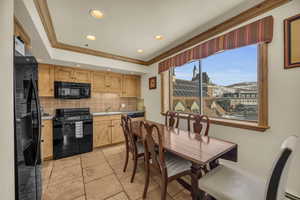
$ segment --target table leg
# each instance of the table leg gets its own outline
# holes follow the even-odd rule
[[[211,170],[212,170],[217,167],[219,166],[219,160],[217,159],[209,163],[210,169]]]
[[[201,165],[200,165],[193,163],[192,162],[191,171],[191,185],[192,189],[191,191],[192,199],[195,200],[199,200],[200,198],[202,199],[204,195],[204,192],[199,190],[199,184],[198,182],[202,175],[201,172]]]

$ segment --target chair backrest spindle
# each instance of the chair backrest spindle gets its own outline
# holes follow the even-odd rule
[[[144,139],[145,155],[146,163],[150,164],[150,160],[151,160],[152,167],[153,165],[163,176],[167,177],[167,171],[165,163],[164,153],[163,142],[161,134],[158,127],[157,126],[153,124],[151,125],[142,121],[140,123],[140,128],[143,129],[143,127],[146,131],[146,135],[145,133]],[[155,140],[156,141],[158,142],[158,149],[157,146]]]
[[[266,191],[265,194],[265,199],[268,200],[279,200],[284,199],[286,189],[288,173],[289,171],[291,162],[298,138],[297,136],[290,136],[283,142],[281,147],[281,151],[278,156],[273,165],[270,177],[269,178]]]
[[[126,147],[129,151],[133,153],[137,153],[137,148],[132,131],[132,122],[131,118],[125,115],[122,115],[121,118],[121,124],[123,131],[125,139]]]
[[[180,113],[176,112],[167,111],[165,118],[165,125],[169,127],[178,128],[179,126],[179,118],[180,120],[179,114]]]
[[[191,129],[191,121],[192,123],[193,132],[196,133],[201,134],[204,125],[206,126],[203,134],[204,136],[208,136],[210,125],[210,121],[208,117],[209,116],[197,114],[189,114],[187,121],[188,125],[188,130],[190,133]]]

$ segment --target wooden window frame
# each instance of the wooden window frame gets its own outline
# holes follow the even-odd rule
[[[219,118],[210,117],[210,121],[214,124],[232,127],[257,131],[263,132],[270,128],[268,124],[268,43],[262,43],[258,45],[258,67],[257,71],[258,91],[258,122],[254,122],[238,120]],[[171,102],[170,91],[170,86],[171,88],[170,81],[169,79],[169,85],[166,87],[169,87],[169,107],[165,109],[164,105],[166,104],[164,94],[165,86],[164,81],[164,77],[161,73],[161,114],[164,115],[166,110],[169,110]],[[187,118],[187,114],[181,113],[180,117],[184,119]]]

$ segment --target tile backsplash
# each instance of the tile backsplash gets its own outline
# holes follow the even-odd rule
[[[117,94],[103,93],[93,93],[92,97],[90,99],[68,100],[60,99],[56,99],[53,97],[41,97],[40,102],[41,100],[41,106],[42,106],[45,113],[49,113],[51,115],[55,114],[55,110],[59,108],[86,108],[86,107],[90,108],[91,112],[104,112],[106,108],[110,108],[109,111],[133,111],[137,110],[137,108],[138,98],[132,97],[121,97]],[[125,105],[125,107],[121,107],[121,103]]]

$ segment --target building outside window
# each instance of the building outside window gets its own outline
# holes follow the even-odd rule
[[[207,115],[210,117],[219,118],[253,121],[258,121],[258,75],[257,71],[258,65],[258,45],[252,45],[218,53],[200,60],[191,62],[179,67],[172,68],[170,72],[171,88],[170,93],[172,110],[187,113],[199,113]]]

